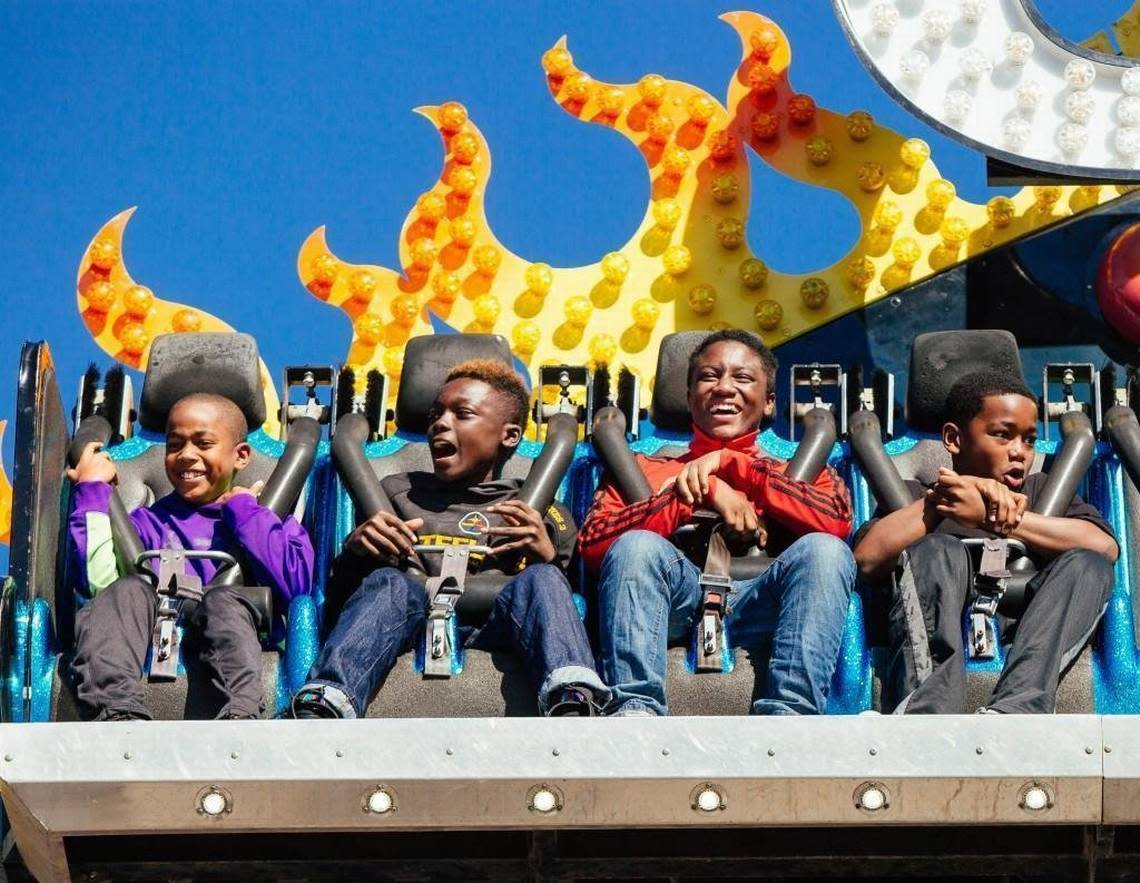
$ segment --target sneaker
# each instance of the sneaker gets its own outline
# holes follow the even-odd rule
[[[303,688],[293,698],[286,716],[295,719],[338,719],[342,717],[338,710],[325,698],[323,689],[317,688]]]
[[[256,720],[260,719],[260,715],[251,713],[243,713],[232,711],[218,717],[219,720]]]
[[[547,712],[547,717],[591,717],[597,714],[592,692],[589,688],[581,686],[570,686],[556,692]]]
[[[659,716],[650,709],[638,703],[632,702],[628,702],[609,713],[609,717],[648,718],[655,718]]]

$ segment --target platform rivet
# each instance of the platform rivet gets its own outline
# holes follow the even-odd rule
[[[236,751],[232,751],[230,755],[231,759],[236,760],[238,759],[239,755],[240,754]]]
[[[977,746],[975,750],[977,755],[982,755],[984,752],[984,748],[981,746]]]
[[[670,749],[666,747],[667,748],[662,748],[661,752],[662,756],[669,756],[670,754]]]
[[[124,760],[130,760],[132,757],[131,752],[127,751],[128,752],[124,752],[123,757]]]
[[[446,755],[451,756],[454,754],[454,749],[450,747],[445,750]]]
[[[1094,753],[1094,750],[1092,746],[1086,746],[1084,750],[1087,755],[1090,755]]]
[[[769,757],[774,757],[776,753],[774,748],[769,748],[767,752],[767,753]]]
[[[1107,754],[1112,752],[1112,747],[1109,745],[1105,745],[1104,748],[1104,752]]]
[[[335,756],[338,758],[343,758],[344,754],[344,750],[339,749],[335,751]]]
[[[552,755],[556,757],[560,755],[560,749],[556,747],[552,749]]]
[[[4,757],[4,761],[7,762],[11,762],[13,759],[13,755],[9,754],[5,754]]]

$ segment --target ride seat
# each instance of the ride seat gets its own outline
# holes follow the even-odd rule
[[[463,672],[444,680],[425,679],[414,667],[415,651],[402,655],[366,711],[366,717],[488,717],[537,715],[535,689],[516,654],[463,649]],[[378,479],[405,472],[433,470],[427,436],[429,410],[452,367],[471,359],[490,359],[515,367],[507,341],[499,335],[459,334],[419,336],[408,341],[395,409],[395,432],[389,437],[364,446],[369,467]],[[544,445],[524,439],[502,468],[503,478],[525,479]],[[337,527],[337,553],[359,519],[348,493],[344,489]],[[486,615],[486,608],[473,610],[465,601],[474,601],[474,592],[467,592],[457,608],[461,623],[474,624]]]
[[[164,467],[164,436],[169,411],[178,400],[195,392],[222,395],[240,407],[250,429],[247,439],[252,449],[250,463],[235,477],[235,484],[244,487],[268,480],[285,452],[286,444],[267,435],[261,427],[267,417],[256,342],[250,335],[231,333],[201,333],[160,335],[153,343],[140,399],[138,434],[105,448],[117,467],[119,494],[127,511],[149,505],[172,491]],[[270,639],[262,655],[263,695],[268,717],[280,709],[309,666],[317,648],[317,615],[312,596],[300,596],[292,600],[288,610],[271,610],[276,641],[288,632],[284,652],[279,652]],[[145,701],[155,719],[213,718],[217,700],[191,653],[183,655],[185,674],[172,681],[150,681],[145,685]],[[61,628],[59,638],[61,651],[52,693],[53,720],[79,720],[79,711],[68,671],[73,637],[70,629]],[[303,489],[292,510],[301,519],[305,494]]]
[[[1010,332],[996,329],[940,331],[917,335],[912,345],[907,388],[906,413],[907,433],[884,446],[898,478],[878,473],[874,466],[859,462],[873,498],[891,498],[890,483],[900,478],[928,485],[935,481],[940,467],[951,467],[951,458],[941,442],[941,430],[946,418],[946,400],[953,385],[967,375],[985,369],[1004,371],[1023,379],[1021,359],[1016,340]],[[1086,647],[1061,682],[1057,697],[1057,711],[1088,714],[1092,709],[1091,651]],[[967,708],[976,708],[985,705],[1001,673],[1008,648],[999,646],[993,660],[967,660]],[[874,606],[878,633],[885,635],[889,598],[880,596]],[[877,672],[885,676],[890,649],[878,646],[873,653]],[[1029,473],[1040,472],[1046,464],[1045,446],[1039,443]],[[869,511],[874,511],[876,504],[873,500]]]
[[[748,713],[752,703],[763,691],[767,665],[767,648],[754,659],[742,648],[734,648],[735,662],[731,673],[696,673],[690,669],[688,645],[669,647],[667,693],[671,715],[735,715]],[[653,432],[628,445],[634,454],[674,458],[688,452],[692,423],[688,402],[688,366],[691,355],[711,331],[688,331],[669,334],[662,339],[659,350],[650,411]],[[861,600],[853,594],[837,667],[829,696],[828,713],[856,713],[871,706],[870,662],[866,654]],[[758,434],[758,454],[788,461],[794,456],[798,443],[779,437],[770,427]],[[768,560],[763,556],[743,556],[733,559],[732,574],[738,579],[758,574]]]

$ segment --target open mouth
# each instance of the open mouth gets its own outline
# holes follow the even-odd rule
[[[453,458],[457,452],[457,448],[455,444],[447,440],[438,438],[431,441],[430,446],[430,450],[433,461],[437,463]]]
[[[1007,471],[1003,477],[1004,483],[1012,489],[1018,489],[1024,484],[1025,476],[1024,469],[1018,468]]]
[[[180,482],[193,482],[206,477],[206,474],[204,470],[181,470],[175,474],[177,478]]]
[[[741,410],[740,406],[736,404],[727,402],[714,403],[708,410],[710,414],[715,418],[719,418],[730,419],[740,414]]]

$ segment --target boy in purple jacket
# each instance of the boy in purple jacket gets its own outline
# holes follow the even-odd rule
[[[276,602],[283,610],[292,597],[311,592],[314,552],[306,531],[291,515],[283,520],[257,503],[256,490],[233,486],[234,475],[249,463],[252,448],[245,440],[248,430],[242,411],[225,397],[199,393],[179,400],[169,412],[163,465],[174,491],[148,507],[136,508],[130,516],[145,549],[227,550],[238,544],[256,581],[271,588]],[[112,486],[118,475],[112,460],[93,442],[67,476],[75,485],[68,527],[80,591],[90,598],[76,618],[76,651],[73,667],[79,701],[85,713],[96,720],[151,719],[143,701],[141,677],[156,617],[158,597],[153,584],[138,576],[118,577],[108,515]],[[219,719],[255,719],[262,711],[261,665],[256,612],[233,588],[218,586],[209,589],[186,623],[201,635],[201,660],[223,699]],[[206,586],[217,570],[217,562],[192,558],[186,563]]]

